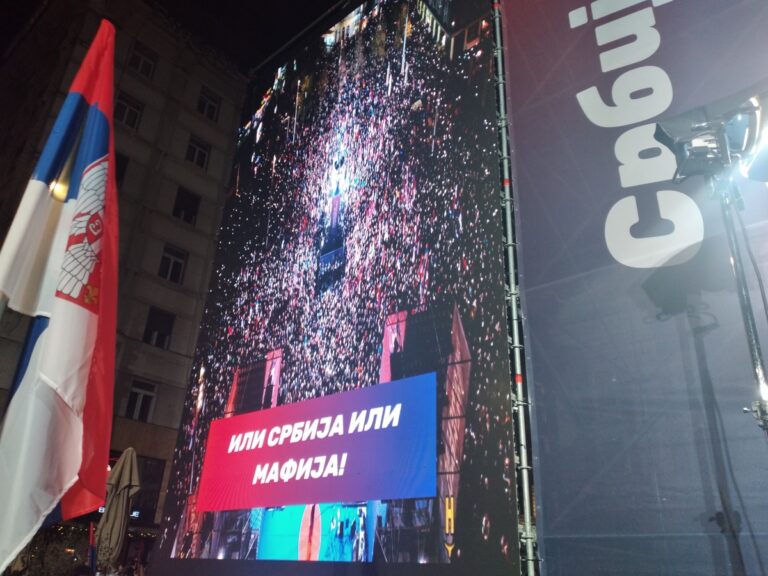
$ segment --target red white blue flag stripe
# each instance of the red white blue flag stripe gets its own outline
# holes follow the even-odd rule
[[[113,97],[114,26],[104,20],[72,84],[28,186],[0,254],[0,296],[6,298],[10,308],[34,317],[14,383],[13,392],[0,437],[0,574],[24,547],[53,510],[60,507],[62,520],[94,511],[104,502],[112,415],[116,314],[118,225],[112,121]]]

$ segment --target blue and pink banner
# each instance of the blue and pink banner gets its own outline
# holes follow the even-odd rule
[[[436,493],[436,439],[437,425],[436,378],[434,372],[372,387],[213,421],[208,438],[198,498],[198,511],[216,511],[330,502],[434,497]]]

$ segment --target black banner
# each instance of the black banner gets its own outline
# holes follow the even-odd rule
[[[522,283],[532,394],[538,534],[544,575],[649,574],[765,574],[768,563],[768,442],[748,408],[760,398],[747,342],[719,197],[726,189],[745,228],[734,218],[759,335],[766,341],[768,325],[748,247],[763,270],[768,266],[768,189],[717,158],[705,133],[725,124],[734,150],[742,145],[732,132],[757,119],[768,76],[768,3],[755,0],[625,0],[584,2],[544,0],[504,4],[508,102],[512,118]],[[698,147],[688,161],[655,138],[658,122],[672,137]],[[738,188],[709,189],[706,175],[734,183]],[[694,175],[676,183],[675,172]]]

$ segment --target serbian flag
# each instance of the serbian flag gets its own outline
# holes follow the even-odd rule
[[[111,432],[115,349],[118,225],[113,136],[112,137],[114,26],[103,21],[72,85],[28,185],[0,253],[0,294],[12,309],[34,317],[13,385],[12,395],[0,434],[0,574],[24,547],[51,513],[66,519],[96,510],[105,499],[109,445]]]

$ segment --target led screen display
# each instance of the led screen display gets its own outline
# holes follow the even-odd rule
[[[304,42],[251,88],[253,94],[238,136],[233,182],[224,211],[212,281],[196,351],[155,563],[171,573],[246,572],[299,574],[414,573],[464,574],[481,565],[487,574],[508,574],[518,565],[516,497],[502,243],[492,31],[488,5],[467,0],[387,0],[362,4]]]

